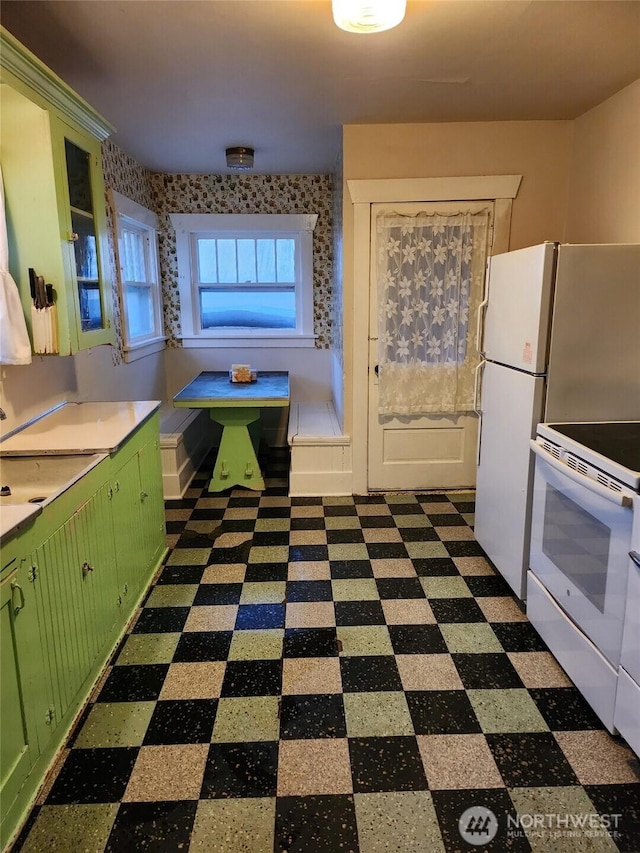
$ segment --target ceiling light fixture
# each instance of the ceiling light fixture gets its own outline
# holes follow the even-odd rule
[[[334,20],[337,26],[349,32],[360,33],[369,33],[378,32],[390,29],[400,24],[405,15],[406,7],[406,0],[332,0],[332,7]]]
[[[227,167],[234,170],[243,171],[252,169],[254,164],[254,149],[242,146],[231,147],[226,149],[226,161]]]

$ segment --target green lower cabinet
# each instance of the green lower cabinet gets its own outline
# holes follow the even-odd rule
[[[118,591],[115,549],[111,518],[110,486],[106,484],[61,527],[34,551],[31,557],[31,569],[40,625],[40,636],[48,672],[49,701],[38,723],[39,737],[45,738],[62,720],[69,707],[73,705],[118,620]]]
[[[38,636],[38,624],[33,591],[28,580],[26,566],[11,573],[0,585],[0,803],[2,807],[2,831],[0,835],[0,848],[4,849],[7,838],[7,826],[20,815],[16,807],[18,795],[38,755],[38,745],[33,711],[38,700],[33,692],[42,686],[44,671],[38,643],[32,640]]]
[[[3,548],[0,619],[1,690],[0,849],[4,849],[29,806],[77,714],[81,708],[166,552],[166,541],[157,413],[146,421],[110,458],[106,459],[47,507],[26,533],[20,533]]]
[[[124,544],[118,550],[118,572],[121,596],[135,602],[149,583],[152,573],[157,566],[166,547],[166,540],[161,465],[158,439],[153,437],[147,442],[142,444],[115,473],[113,483],[113,519],[115,535]]]

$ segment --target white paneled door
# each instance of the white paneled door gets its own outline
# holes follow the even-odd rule
[[[379,213],[392,211],[401,215],[414,216],[420,213],[450,215],[465,212],[474,213],[490,209],[490,227],[493,221],[493,203],[485,201],[475,202],[383,204],[371,204],[371,238],[368,397],[368,490],[412,490],[473,487],[475,483],[477,440],[477,416],[470,412],[447,414],[410,415],[394,416],[379,413],[378,341],[379,333],[378,291],[376,268],[376,219]],[[476,329],[477,317],[473,316],[468,319],[471,327]]]

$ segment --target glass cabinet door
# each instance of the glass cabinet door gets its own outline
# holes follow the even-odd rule
[[[77,281],[80,329],[85,332],[104,328],[105,324],[101,293],[98,256],[97,232],[91,181],[91,171],[90,154],[65,137],[65,153],[69,191],[71,219]]]

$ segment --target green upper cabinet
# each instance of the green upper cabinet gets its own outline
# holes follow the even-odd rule
[[[107,223],[101,152],[101,143],[113,129],[104,119],[6,31],[0,31],[0,104],[1,116],[0,153],[5,191],[9,248],[9,266],[19,288],[31,339],[34,345],[33,301],[29,273],[30,268],[54,288],[57,344],[47,348],[64,355],[102,344],[115,343],[112,316],[112,290],[108,274]]]

